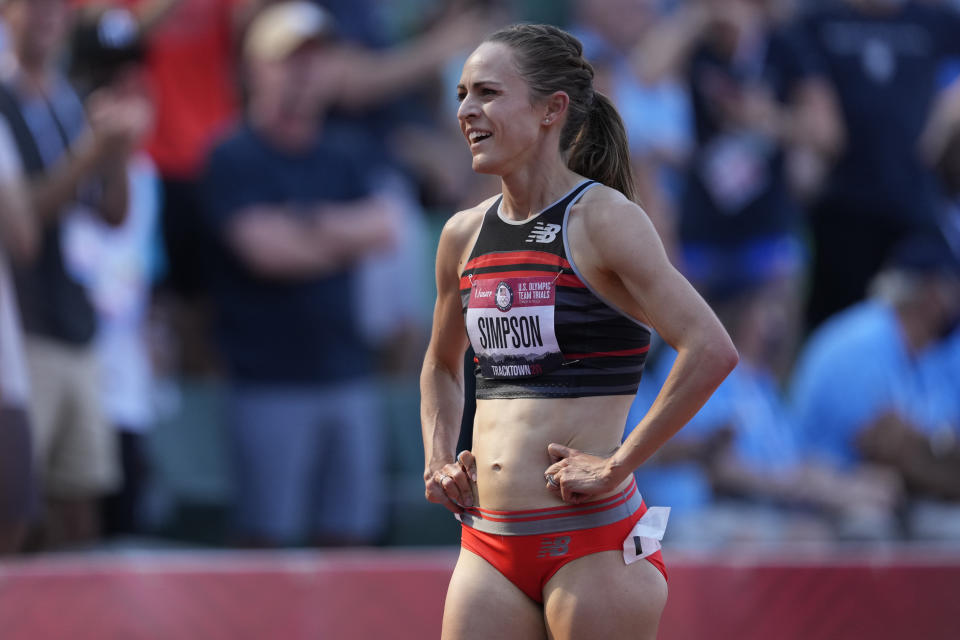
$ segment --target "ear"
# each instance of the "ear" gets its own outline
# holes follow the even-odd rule
[[[557,91],[545,99],[543,103],[543,113],[542,124],[549,126],[557,122],[561,117],[565,116],[569,102],[569,95],[563,91]]]

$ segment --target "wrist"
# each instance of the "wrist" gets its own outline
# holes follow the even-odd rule
[[[453,464],[457,459],[452,455],[447,458],[438,459],[436,458],[431,459],[426,465],[424,471],[424,480],[428,480],[437,471],[441,469],[448,464]]]
[[[622,481],[630,475],[631,471],[623,461],[618,459],[616,452],[614,455],[607,459],[606,463],[602,472],[605,482],[613,486],[619,485]]]

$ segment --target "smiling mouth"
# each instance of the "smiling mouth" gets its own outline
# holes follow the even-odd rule
[[[473,131],[468,136],[469,143],[471,146],[482,141],[492,137],[492,133],[483,131]]]

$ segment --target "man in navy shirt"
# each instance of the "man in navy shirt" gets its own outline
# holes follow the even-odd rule
[[[938,75],[945,60],[960,53],[960,17],[955,10],[909,0],[846,0],[827,4],[803,17],[802,28],[838,92],[846,131],[846,144],[812,213],[815,260],[808,318],[811,328],[834,312],[860,299],[870,278],[876,273],[889,249],[904,235],[937,227],[941,202],[935,177],[922,160],[917,143],[938,91]]]
[[[211,278],[217,331],[230,382],[228,409],[237,469],[240,541],[260,545],[288,545],[311,541],[325,543],[373,543],[382,523],[379,482],[382,472],[379,421],[371,379],[374,362],[355,315],[356,269],[359,259],[394,241],[393,212],[389,204],[371,195],[361,166],[322,135],[322,115],[335,96],[327,71],[331,17],[314,3],[284,1],[265,10],[252,23],[244,44],[248,98],[245,120],[212,152],[203,184],[205,216],[220,249]]]

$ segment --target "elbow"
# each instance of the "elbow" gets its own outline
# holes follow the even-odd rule
[[[724,335],[722,339],[715,340],[706,350],[705,358],[709,363],[710,368],[714,371],[718,384],[724,380],[735,368],[738,365],[740,357],[738,352],[728,335]]]
[[[728,350],[725,353],[722,367],[725,372],[724,377],[734,370],[739,363],[740,359],[739,353],[733,344],[731,343]]]

